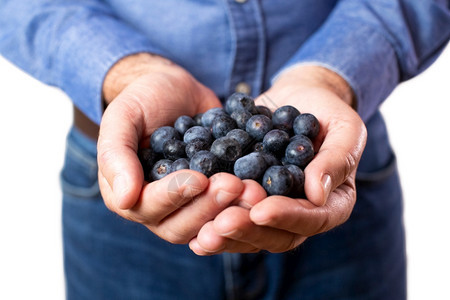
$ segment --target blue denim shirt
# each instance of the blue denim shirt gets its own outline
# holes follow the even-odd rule
[[[229,0],[41,0],[0,0],[0,54],[41,81],[61,88],[85,114],[99,124],[102,115],[101,88],[106,71],[119,59],[133,53],[145,51],[162,55],[185,67],[200,81],[211,88],[221,97],[231,94],[239,83],[244,82],[250,86],[252,95],[256,96],[268,88],[276,74],[294,64],[309,63],[328,67],[344,77],[354,90],[357,97],[359,114],[367,121],[398,83],[419,73],[432,63],[450,38],[450,2],[446,0],[266,0],[233,1]]]

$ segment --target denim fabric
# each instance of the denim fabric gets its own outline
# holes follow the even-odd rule
[[[358,110],[364,120],[368,120],[380,104],[398,83],[419,73],[435,59],[450,37],[450,5],[448,0],[253,0],[242,1],[228,0],[81,0],[0,0],[0,53],[15,64],[42,81],[62,88],[85,114],[99,124],[102,115],[101,88],[106,71],[120,58],[133,53],[145,51],[162,55],[185,67],[200,81],[212,89],[221,97],[230,95],[241,81],[250,85],[252,95],[256,96],[268,88],[273,77],[281,71],[296,63],[312,63],[327,67],[342,75],[351,85],[358,99]]]
[[[405,245],[402,218],[401,192],[393,153],[388,151],[386,161],[376,170],[364,172],[365,177],[357,182],[358,196],[357,204],[349,221],[329,232],[309,238],[304,244],[291,252],[280,254],[261,253],[255,254],[226,254],[207,257],[199,257],[192,253],[186,245],[173,245],[160,239],[143,226],[123,219],[108,210],[101,199],[97,182],[96,143],[73,128],[68,137],[65,165],[61,173],[63,196],[63,237],[67,299],[197,299],[250,299],[363,300],[406,300]]]

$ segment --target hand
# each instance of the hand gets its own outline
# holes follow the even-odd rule
[[[163,179],[152,183],[144,182],[143,172],[136,153],[140,145],[148,145],[151,133],[160,126],[172,124],[180,114],[193,115],[221,105],[213,92],[195,80],[190,74],[180,67],[162,58],[148,54],[139,54],[124,58],[111,69],[105,79],[103,90],[107,106],[101,123],[98,144],[99,185],[105,203],[108,208],[123,217],[143,224],[159,236],[173,243],[186,243],[196,235],[200,228],[230,204],[242,192],[243,184],[239,179],[229,174],[222,174],[224,180],[215,180],[214,176],[209,179],[195,171],[183,170],[170,174]]]
[[[280,196],[266,197],[259,185],[252,185],[253,189],[251,193],[245,189],[238,199],[239,203],[253,204],[232,206],[223,211],[212,221],[203,226],[197,237],[190,242],[191,250],[200,255],[208,255],[223,252],[255,252],[262,249],[274,252],[282,252],[290,250],[298,246],[308,237],[331,229],[343,223],[349,218],[356,200],[355,176],[357,167],[365,145],[367,133],[364,124],[352,107],[354,105],[351,90],[344,80],[336,74],[321,67],[309,66],[300,66],[284,72],[270,89],[255,101],[259,104],[263,104],[274,109],[283,105],[293,105],[303,112],[313,113],[319,120],[321,128],[315,147],[320,150],[305,170],[305,189],[306,199],[296,199]]]

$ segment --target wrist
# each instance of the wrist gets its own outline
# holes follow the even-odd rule
[[[356,100],[352,89],[345,79],[336,73],[324,67],[313,65],[298,65],[300,66],[295,66],[287,70],[279,75],[274,84],[275,85],[283,87],[290,86],[300,86],[298,85],[322,88],[326,89],[333,93],[351,107],[356,108]]]
[[[103,98],[106,104],[108,104],[129,84],[141,76],[153,72],[160,71],[168,67],[174,66],[174,63],[167,59],[159,56],[148,53],[139,53],[127,56],[121,59],[114,64],[107,73],[103,82],[102,93]]]

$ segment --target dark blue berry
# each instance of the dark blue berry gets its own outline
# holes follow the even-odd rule
[[[211,144],[213,139],[210,130],[204,127],[200,126],[193,126],[186,131],[183,137],[183,141],[187,144],[196,139],[199,139]]]
[[[283,130],[289,132],[292,130],[294,120],[300,113],[295,107],[288,105],[280,107],[276,110],[275,111],[272,116],[272,120],[274,128]]]
[[[213,137],[216,139],[223,137],[230,131],[234,129],[236,129],[237,126],[235,121],[228,115],[220,115],[215,118],[214,119],[212,123],[211,129]]]
[[[153,166],[157,158],[156,154],[155,154],[151,148],[143,148],[138,150],[138,157],[143,168],[143,169],[145,180],[149,180],[150,178],[148,177]]]
[[[262,105],[257,105],[256,107],[258,114],[266,115],[267,117],[272,118],[272,114],[271,110],[267,107]]]
[[[233,112],[239,109],[243,109],[248,111],[253,114],[257,114],[257,110],[254,103],[254,99],[250,96],[246,94],[237,92],[228,97],[225,103],[225,109],[227,113],[231,115]]]
[[[215,108],[212,108],[205,112],[202,116],[202,125],[207,128],[211,128],[214,118],[220,115],[225,115],[226,113],[224,109],[219,107]]]
[[[210,144],[207,142],[203,140],[199,139],[195,139],[190,142],[186,144],[185,151],[188,158],[192,158],[195,154],[196,153],[202,150],[209,150],[210,148]]]
[[[294,140],[292,140],[286,148],[285,153],[285,159],[286,163],[297,165],[301,168],[305,168],[308,163],[313,159],[314,155],[314,151],[312,142],[305,136],[299,136]]]
[[[212,153],[208,151],[204,150],[198,152],[191,158],[189,166],[190,169],[193,170],[197,171],[203,174],[208,177],[209,177],[218,172],[220,167],[218,158]]]
[[[262,150],[261,154],[265,160],[267,164],[267,166],[280,165],[281,165],[281,163],[276,156],[275,156],[271,153],[263,151]]]
[[[240,158],[235,162],[234,167],[234,174],[241,179],[248,179],[259,180],[264,173],[267,167],[267,164],[263,156],[260,152],[253,152]]]
[[[263,151],[263,143],[261,142],[257,142],[253,144],[253,151],[255,152],[259,152]]]
[[[318,135],[320,128],[319,122],[317,118],[313,115],[308,113],[303,113],[296,117],[293,124],[293,129],[296,135],[303,135],[307,136],[311,139],[313,139]]]
[[[298,166],[290,164],[286,165],[285,166],[291,174],[293,178],[293,185],[292,189],[290,193],[290,196],[297,198],[305,196],[304,195],[304,189],[305,177],[304,173]]]
[[[197,125],[195,120],[189,116],[185,115],[181,115],[183,116],[178,117],[174,124],[174,128],[182,135],[190,128]]]
[[[301,140],[299,141],[304,141],[312,143],[311,139],[304,135],[293,135],[290,139],[289,141],[292,142],[292,141],[296,141]]]
[[[168,174],[170,173],[171,166],[173,162],[172,161],[172,160],[167,159],[163,159],[158,161],[154,164],[154,165],[150,173],[150,178],[154,181],[158,180],[164,177]]]
[[[247,122],[253,115],[248,111],[244,109],[237,109],[231,113],[231,118],[233,118],[236,122],[238,128],[245,130]]]
[[[250,147],[251,142],[252,144],[252,139],[248,133],[244,130],[240,129],[234,129],[229,132],[228,132],[226,136],[234,139],[239,142],[240,145],[243,152],[244,154]]]
[[[153,150],[157,153],[161,153],[163,152],[163,148],[164,142],[165,142],[170,139],[179,139],[179,133],[173,127],[169,126],[164,126],[155,130],[151,136],[150,141],[151,146]]]
[[[236,161],[240,156],[241,158],[242,151],[241,147],[238,141],[230,137],[224,137],[217,139],[212,143],[210,151],[221,160],[227,162],[232,162]]]
[[[290,137],[288,133],[282,130],[278,129],[273,129],[266,134],[263,139],[263,150],[271,152],[277,155],[285,153],[284,152],[286,147],[289,143],[289,141]]]
[[[170,173],[175,172],[179,170],[185,169],[189,169],[189,161],[185,158],[180,158],[176,160],[172,163],[172,164],[170,168]]]
[[[197,126],[202,126],[202,119],[203,113],[199,113],[197,114],[193,117],[193,118]]]
[[[246,125],[246,130],[252,138],[253,138],[257,141],[262,141],[266,133],[270,131],[273,127],[271,119],[264,115],[253,115],[248,121]]]
[[[293,183],[293,178],[291,174],[287,168],[283,166],[271,166],[265,172],[262,180],[262,184],[268,195],[288,195],[292,189]]]
[[[186,157],[185,147],[186,145],[187,144],[182,141],[173,139],[172,140],[168,140],[164,142],[163,149],[163,154],[166,159],[177,160],[175,159]]]

